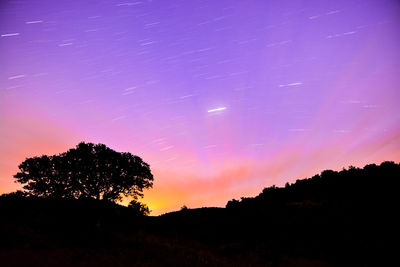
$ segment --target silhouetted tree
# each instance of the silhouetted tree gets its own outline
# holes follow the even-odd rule
[[[133,200],[129,203],[128,207],[132,209],[139,215],[149,215],[150,213],[150,211],[147,205],[139,202],[135,200]]]
[[[128,153],[120,153],[113,150],[102,144],[85,143],[81,142],[76,147],[58,155],[50,156],[44,155],[40,157],[35,157],[27,159],[19,165],[20,172],[13,176],[20,183],[25,184],[23,187],[28,194],[40,197],[61,198],[91,198],[115,201],[120,199],[124,196],[130,196],[136,199],[142,196],[143,189],[152,187],[153,176],[147,163],[143,162],[141,158]]]
[[[235,199],[231,199],[233,200],[228,201],[226,205],[226,208],[235,208],[239,206],[240,201]]]

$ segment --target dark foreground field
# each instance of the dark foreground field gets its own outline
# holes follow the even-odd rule
[[[185,209],[156,217],[137,216],[133,210],[116,204],[89,199],[81,200],[65,200],[30,198],[11,195],[0,196],[0,266],[215,266],[383,266],[396,265],[397,240],[394,234],[398,232],[398,181],[400,177],[400,165],[392,162],[385,162],[379,166],[367,165],[364,169],[350,168],[340,172],[326,171],[309,179],[300,180],[284,188],[266,187],[258,197],[229,201],[226,208]]]

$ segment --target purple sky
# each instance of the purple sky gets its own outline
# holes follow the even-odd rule
[[[48,0],[10,1],[2,0],[0,7],[0,192],[7,192],[18,188],[11,177],[17,172],[17,165],[29,156],[60,153],[82,141],[103,143],[118,151],[127,151],[140,156],[150,164],[155,174],[155,187],[146,194],[145,201],[156,214],[188,205],[189,207],[223,205],[231,198],[260,193],[263,187],[295,180],[328,168],[339,169],[345,166],[400,159],[400,2],[395,0],[347,1],[261,1],[175,1],[52,1]]]

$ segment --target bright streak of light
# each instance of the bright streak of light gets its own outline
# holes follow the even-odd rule
[[[209,113],[225,110],[227,108],[225,107],[221,107],[217,108],[208,110],[208,114]]]

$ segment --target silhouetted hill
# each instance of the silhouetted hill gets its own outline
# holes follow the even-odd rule
[[[337,208],[343,209],[356,208],[379,208],[379,211],[391,203],[384,203],[393,200],[395,190],[394,185],[396,185],[400,175],[400,169],[399,165],[392,162],[385,162],[378,166],[374,164],[367,165],[362,169],[350,167],[339,172],[329,170],[323,171],[320,175],[316,175],[311,178],[299,180],[292,184],[288,184],[283,188],[278,188],[274,186],[264,189],[256,198],[243,198],[239,201],[232,200],[227,203],[227,208],[239,209],[243,209],[254,212],[264,212],[267,208],[271,208],[283,206],[312,207]],[[386,204],[383,206],[378,206],[378,204]]]
[[[350,167],[339,172],[325,171],[308,179],[299,180],[282,188],[272,187],[266,188],[256,197],[228,201],[226,208],[183,209],[156,217],[137,215],[134,210],[110,202],[94,200],[64,200],[27,198],[17,194],[0,196],[0,211],[3,218],[0,222],[0,256],[7,265],[27,265],[90,266],[108,265],[127,266],[135,265],[161,266],[260,266],[380,266],[388,264],[394,255],[392,244],[396,242],[398,201],[397,187],[400,176],[400,164],[385,162],[380,165],[368,165],[361,169]]]
[[[256,197],[229,201],[224,209],[207,208],[181,211],[160,216],[160,225],[157,229],[164,227],[164,231],[172,235],[199,240],[219,247],[229,244],[234,245],[238,251],[230,256],[232,251],[228,249],[230,257],[255,254],[248,259],[262,265],[266,259],[283,258],[288,256],[298,258],[317,259],[341,265],[342,263],[368,265],[388,260],[391,249],[390,242],[395,240],[392,235],[397,229],[397,221],[398,198],[397,187],[400,176],[400,164],[385,162],[379,166],[372,164],[366,166],[362,169],[350,167],[339,172],[328,170],[307,179],[299,180],[282,188],[272,187],[266,188]]]

